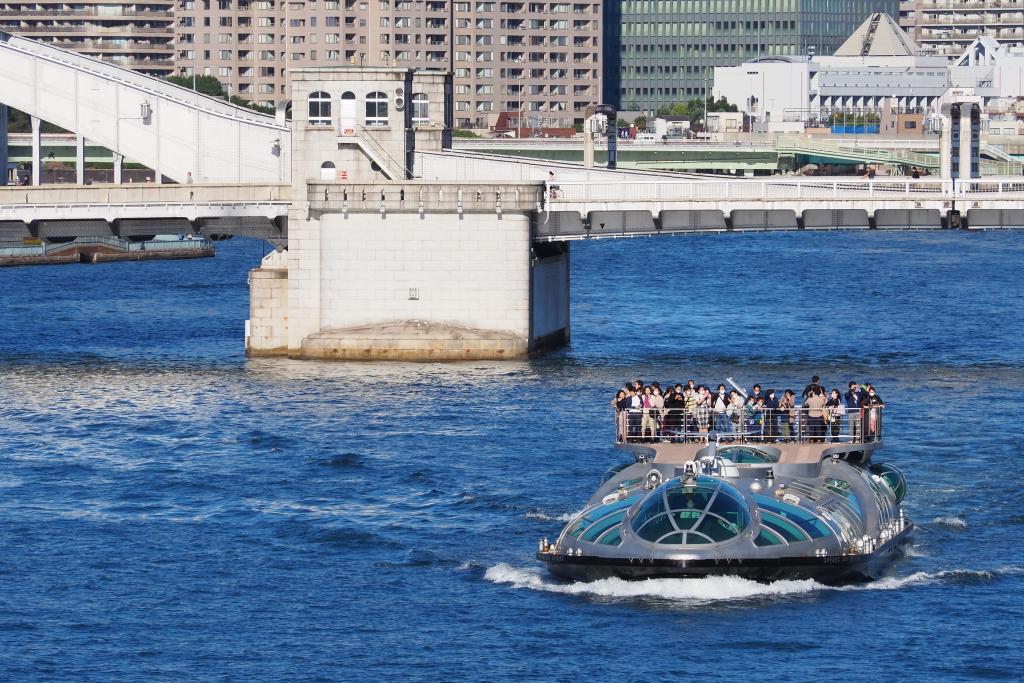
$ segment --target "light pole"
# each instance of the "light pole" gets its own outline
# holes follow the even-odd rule
[[[704,103],[703,126],[706,136],[709,132],[708,127],[708,98],[709,96],[707,83],[708,81],[707,71],[705,66],[705,71],[703,76],[704,90]]]

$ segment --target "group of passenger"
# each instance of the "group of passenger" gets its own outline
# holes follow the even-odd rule
[[[658,382],[647,384],[638,379],[619,390],[612,404],[616,411],[617,441],[707,441],[710,434],[716,434],[718,439],[772,442],[799,441],[826,442],[873,440],[880,434],[880,410],[885,405],[872,385],[850,381],[846,393],[835,387],[828,392],[816,374],[801,394],[798,404],[794,390],[763,389],[756,383],[749,392],[719,384],[715,390],[691,380],[684,384],[666,384],[664,391]]]

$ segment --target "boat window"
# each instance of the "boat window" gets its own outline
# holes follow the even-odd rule
[[[607,516],[588,527],[579,537],[582,541],[594,542],[597,538],[611,527],[619,524],[622,520],[625,514],[625,510],[623,509]]]
[[[895,516],[895,509],[896,501],[893,493],[887,484],[885,484],[880,475],[876,475],[868,471],[862,471],[861,473],[875,497],[879,507],[880,521],[883,524]],[[879,481],[874,480],[876,476],[879,477]]]
[[[797,525],[813,538],[820,538],[832,535],[832,531],[828,525],[813,513],[800,507],[761,495],[756,495],[755,498],[760,508],[771,512],[778,516],[786,519]]]
[[[622,541],[621,534],[621,526],[615,526],[601,537],[598,541],[599,544],[614,546],[620,546]]]
[[[755,448],[743,446],[732,446],[725,448],[721,448],[717,450],[716,454],[737,464],[755,464],[776,463],[780,460],[778,456]]]
[[[738,535],[740,530],[732,523],[714,515],[709,514],[704,517],[700,524],[696,527],[696,531],[700,532],[706,535],[716,542],[721,542]]]
[[[712,541],[709,537],[693,532],[688,532],[685,540],[687,545],[706,544],[712,543]]]
[[[671,520],[668,514],[662,514],[654,517],[636,532],[640,537],[651,542],[655,542],[665,535],[673,532],[677,530],[672,524]]]
[[[761,517],[762,525],[775,532],[789,543],[795,543],[810,540],[810,537],[799,527],[786,519],[762,510]]]
[[[869,468],[871,472],[880,476],[893,493],[897,503],[901,503],[907,493],[907,485],[905,477],[901,471],[895,466],[887,463],[874,463]]]
[[[863,512],[858,498],[847,481],[829,478],[825,478],[825,485],[827,489],[842,496],[851,506],[858,517],[863,518]]]
[[[674,520],[678,528],[684,530],[688,530],[698,523],[703,515],[703,510],[673,510]]]
[[[599,505],[584,513],[572,527],[568,530],[567,535],[573,537],[578,537],[596,523],[602,520],[608,516],[618,512],[624,513],[626,509],[639,500],[640,494],[638,493],[607,504]],[[622,516],[620,514],[619,522]]]
[[[779,545],[785,544],[785,541],[778,535],[767,528],[762,527],[758,535],[755,539],[755,545],[761,547]]]

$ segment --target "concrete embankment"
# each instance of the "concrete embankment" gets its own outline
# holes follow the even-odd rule
[[[119,261],[135,261],[159,259],[185,259],[211,257],[216,253],[212,245],[208,240],[191,240],[186,242],[160,241],[145,243],[97,244],[93,243],[81,244],[75,242],[53,245],[23,245],[0,249],[0,266],[60,265],[64,264],[83,263],[92,264]]]

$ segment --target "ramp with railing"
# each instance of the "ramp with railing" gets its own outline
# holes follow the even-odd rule
[[[938,154],[908,148],[902,145],[884,146],[884,140],[874,141],[869,146],[856,140],[848,142],[830,139],[812,139],[802,136],[780,135],[777,140],[777,150],[781,153],[813,155],[843,161],[870,164],[884,164],[899,172],[906,168],[916,167],[923,170],[938,171],[941,159]],[[995,158],[981,158],[980,169],[983,176],[1018,176],[1024,174],[1024,163],[1017,159],[985,143],[981,149],[982,155],[988,155]]]
[[[128,69],[28,39],[0,32],[0,102],[27,114],[73,132],[177,182],[185,182],[190,172],[194,181],[252,182],[257,181],[288,181],[290,170],[287,152],[290,147],[290,127],[284,122]]]

